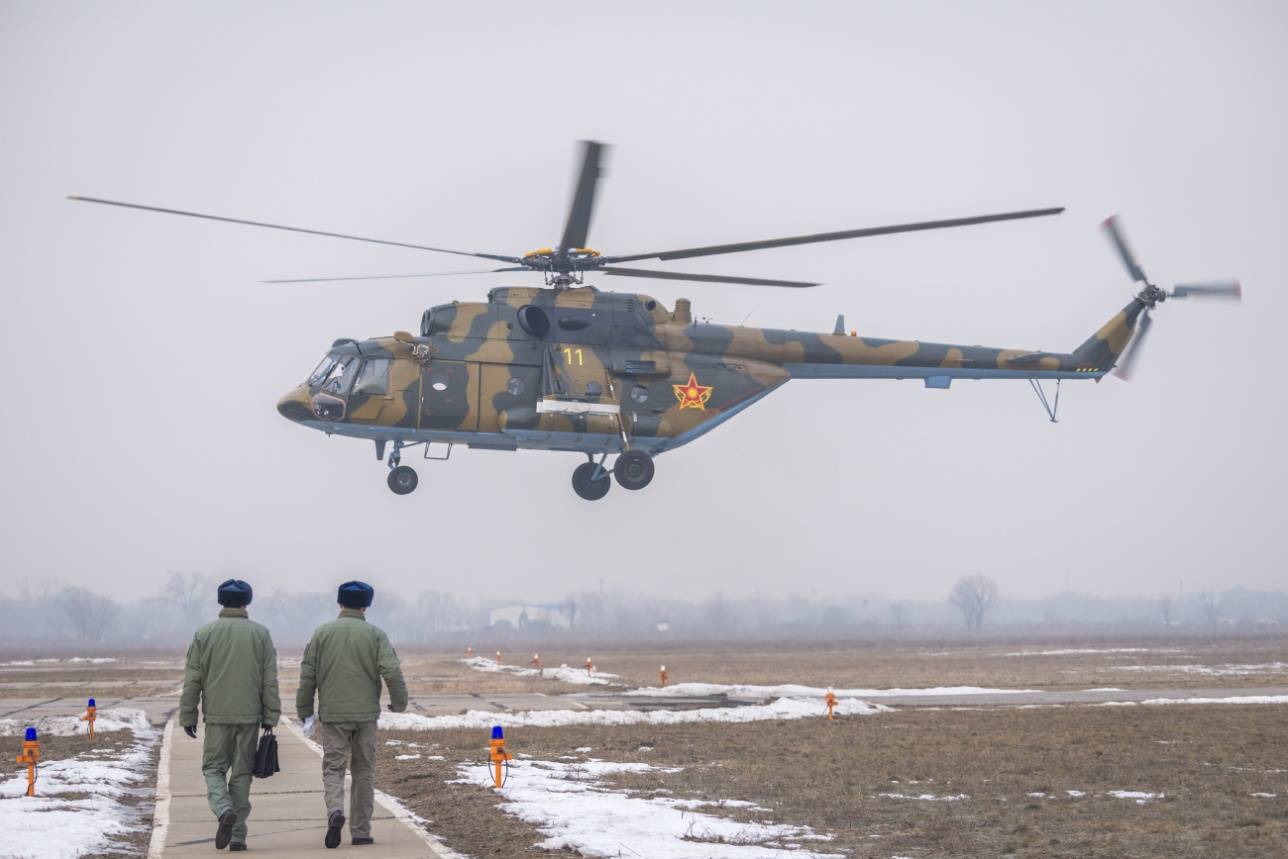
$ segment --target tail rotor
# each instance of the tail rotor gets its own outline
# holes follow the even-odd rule
[[[1163,290],[1148,279],[1127,242],[1116,216],[1112,216],[1103,222],[1102,227],[1132,280],[1143,285],[1135,297],[1143,306],[1134,335],[1124,351],[1113,374],[1124,380],[1130,379],[1152,323],[1151,311],[1159,304],[1170,298],[1179,299],[1193,298],[1215,300],[1240,301],[1242,296],[1241,286],[1237,280],[1222,280],[1176,285],[1169,291]]]

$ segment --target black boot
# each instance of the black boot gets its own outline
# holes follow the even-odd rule
[[[328,826],[324,841],[325,848],[333,849],[339,846],[341,838],[341,830],[347,820],[341,810],[337,810],[330,813],[328,820]]]
[[[221,850],[228,846],[231,839],[232,831],[237,819],[237,814],[231,810],[222,814],[218,820],[218,826],[215,837],[215,846],[217,850]]]

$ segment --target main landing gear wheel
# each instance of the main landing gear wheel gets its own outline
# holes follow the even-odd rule
[[[390,470],[387,480],[389,488],[396,494],[401,495],[409,494],[417,488],[418,482],[418,475],[412,467],[404,465],[400,465]]]
[[[640,490],[647,486],[654,476],[655,468],[652,458],[645,452],[638,450],[628,450],[619,455],[614,465],[613,474],[618,484],[627,490]]]
[[[572,485],[577,495],[586,500],[599,500],[607,494],[612,484],[607,471],[593,462],[588,462],[580,465],[574,470],[572,477]]]

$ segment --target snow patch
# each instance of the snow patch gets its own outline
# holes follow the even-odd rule
[[[829,689],[792,684],[770,686],[766,685],[694,683],[681,683],[662,687],[645,687],[629,691],[622,694],[655,697],[695,697],[725,695],[730,698],[749,700],[761,700],[773,698],[822,698]],[[951,687],[866,689],[830,689],[837,698],[868,698],[891,697],[985,695],[1000,694],[1028,694],[1039,690],[987,688],[968,686]]]
[[[880,793],[876,796],[883,798],[905,800],[932,801],[944,801],[948,802],[968,800],[970,798],[967,794],[945,795],[924,794],[914,795],[898,793]]]
[[[739,723],[769,720],[790,720],[825,716],[819,701],[782,698],[766,704],[734,707],[707,708],[687,710],[541,710],[503,713],[473,710],[460,715],[426,716],[420,714],[383,712],[379,718],[378,727],[384,730],[486,729],[498,723],[507,727],[548,727],[594,725],[613,726],[636,725],[663,725],[708,722]],[[867,715],[890,711],[888,707],[858,700],[847,700],[836,711],[841,715]]]
[[[810,827],[760,822],[741,822],[694,810],[693,801],[662,797],[644,798],[610,790],[598,779],[619,772],[677,772],[641,763],[618,763],[598,761],[570,764],[548,761],[513,761],[507,785],[498,792],[506,800],[499,806],[503,811],[535,825],[545,838],[534,846],[548,850],[573,850],[590,857],[647,856],[651,859],[706,859],[714,855],[735,859],[844,859],[838,854],[821,854],[796,846],[779,846],[788,841],[829,840],[835,836],[815,833]],[[491,788],[491,776],[478,765],[461,764],[456,782]]]
[[[1153,652],[1158,653],[1179,653],[1187,651],[1178,649],[1132,648],[1086,648],[1029,650],[1003,653],[1004,656],[1013,657],[1048,656],[1141,653]]]
[[[584,668],[574,668],[562,663],[558,668],[537,669],[499,663],[492,659],[476,656],[459,660],[473,670],[490,673],[503,673],[515,676],[548,679],[575,685],[610,685],[619,681],[620,677],[614,674],[598,671],[587,672]]]
[[[30,726],[36,727],[40,735],[69,736],[87,732],[87,723],[79,720],[79,716],[45,716],[33,721],[25,721],[10,719],[0,719],[0,736],[20,735]],[[95,727],[97,733],[127,730],[135,734],[136,738],[156,735],[158,730],[152,727],[143,711],[135,709],[109,708],[97,711]]]
[[[1138,804],[1143,805],[1154,799],[1159,799],[1164,798],[1165,794],[1152,792],[1136,791],[1113,790],[1107,792],[1107,795],[1122,799],[1129,799],[1133,800]]]
[[[7,833],[6,846],[17,850],[3,855],[20,856],[24,859],[52,859],[113,851],[113,838],[148,830],[144,811],[123,801],[148,774],[151,753],[161,733],[149,724],[141,712],[120,710],[114,717],[134,731],[136,743],[127,749],[95,749],[79,757],[42,763],[38,768],[37,797],[26,797],[26,768],[0,783],[0,831]]]
[[[1141,672],[1174,672],[1207,676],[1245,676],[1249,675],[1288,672],[1288,663],[1276,662],[1272,663],[1207,665],[1193,664],[1171,665],[1122,665],[1103,670],[1115,670]]]

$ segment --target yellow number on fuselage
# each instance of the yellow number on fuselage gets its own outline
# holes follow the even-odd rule
[[[564,347],[562,351],[564,355],[566,365],[573,365],[575,356],[575,362],[577,366],[584,366],[584,356],[583,349],[579,347],[575,349],[571,347]]]

